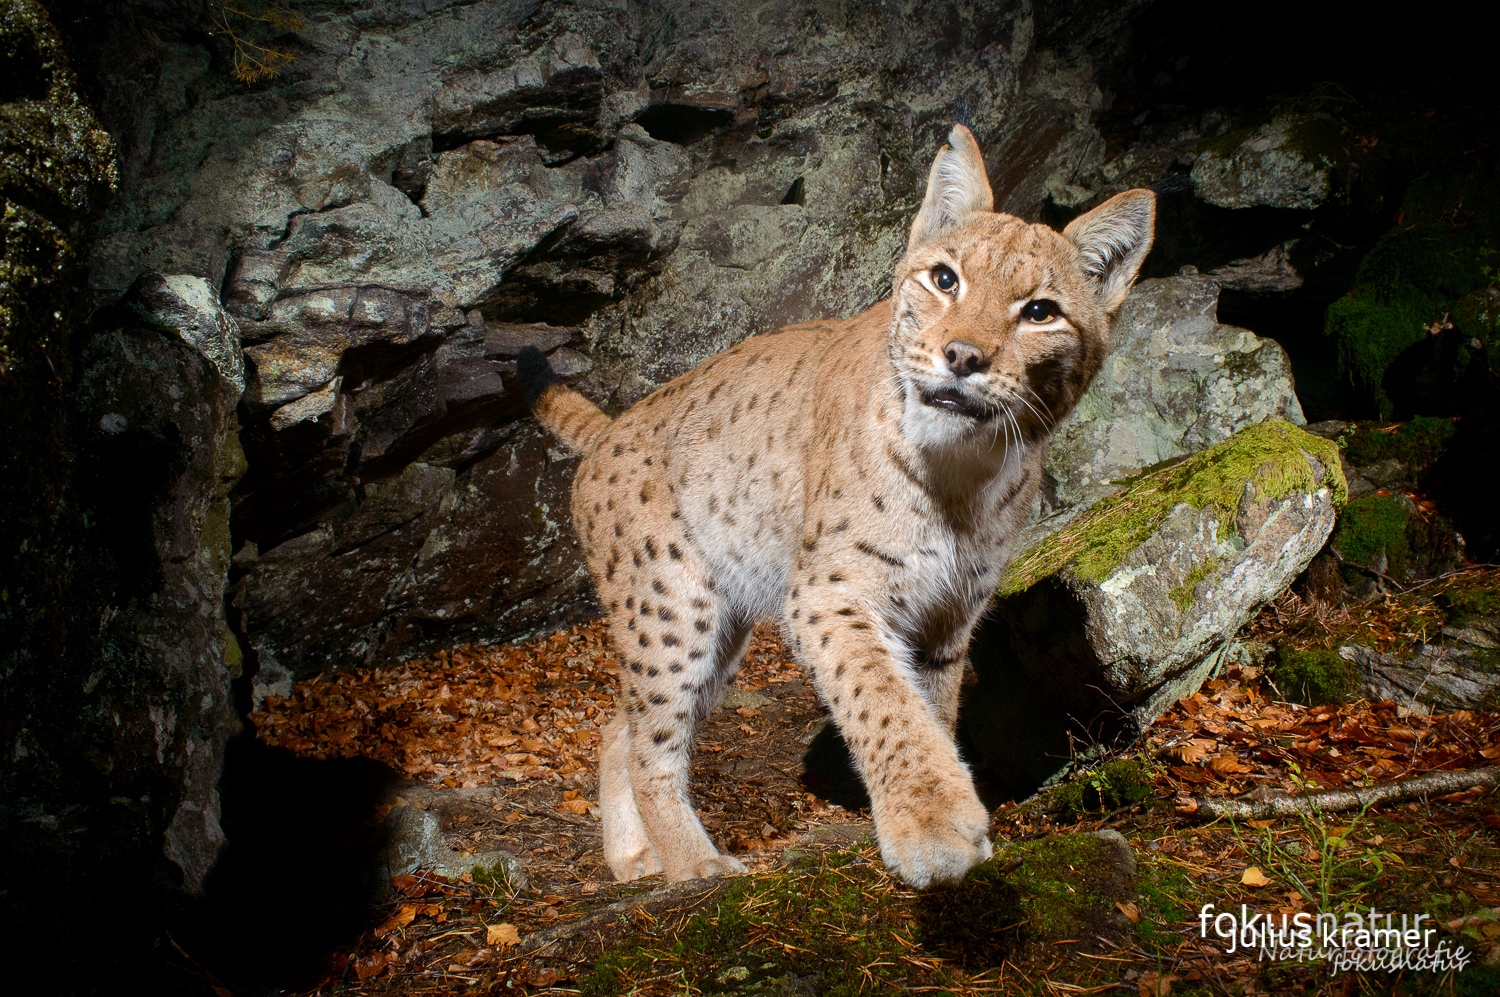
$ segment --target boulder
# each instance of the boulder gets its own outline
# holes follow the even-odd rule
[[[1264,604],[1284,589],[1325,543],[1346,494],[1335,445],[1276,419],[1245,428],[1221,443],[1161,468],[1149,469],[1016,557],[993,610],[971,644],[970,659],[980,677],[966,704],[964,726],[983,766],[1019,789],[1029,778],[1034,785],[1074,754],[1074,745],[1143,729],[1177,699],[1196,690],[1213,666],[1212,654]]]
[[[1109,352],[1096,378],[1075,409],[1051,437],[1044,462],[1046,476],[1040,513],[1044,516],[1088,504],[1115,489],[1111,482],[1141,467],[1180,457],[1220,442],[1241,429],[1269,419],[1282,419],[1297,425],[1305,423],[1286,352],[1274,341],[1216,321],[1220,282],[1212,277],[1182,275],[1140,281],[1122,308],[1111,334]]]
[[[1443,641],[1421,644],[1407,653],[1384,653],[1359,645],[1340,646],[1338,654],[1355,667],[1357,695],[1373,700],[1388,700],[1419,714],[1445,713],[1463,709],[1490,709],[1500,688],[1500,619],[1490,617],[1472,621],[1461,627],[1444,627]]]
[[[1226,208],[1264,207],[1308,210],[1320,206],[1330,195],[1333,172],[1348,159],[1340,125],[1330,117],[1311,115],[1280,115],[1257,128],[1233,131],[1204,143],[1190,173],[1199,197],[1213,205]]]
[[[385,864],[389,877],[408,876],[427,870],[449,879],[456,879],[465,874],[482,873],[502,882],[513,892],[526,890],[529,878],[520,859],[510,852],[500,849],[466,855],[458,852],[448,846],[437,817],[426,810],[410,805],[392,807],[385,823],[387,837]],[[389,878],[382,878],[380,894],[389,894]]]

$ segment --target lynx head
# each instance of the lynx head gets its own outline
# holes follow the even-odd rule
[[[1070,411],[1101,365],[1112,321],[1127,296],[1154,238],[1155,197],[1150,190],[1127,190],[1073,221],[1061,232],[993,210],[993,196],[975,139],[965,126],[955,125],[931,168],[925,200],[912,225],[907,254],[895,273],[891,351],[896,377],[905,399],[901,429],[910,442],[925,449],[978,446],[1002,454],[1041,440]]]

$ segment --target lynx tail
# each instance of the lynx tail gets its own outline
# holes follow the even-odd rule
[[[613,420],[579,393],[567,387],[551,368],[545,355],[536,347],[528,346],[522,349],[517,359],[517,383],[526,401],[541,424],[565,444],[579,453],[586,453],[607,429]]]

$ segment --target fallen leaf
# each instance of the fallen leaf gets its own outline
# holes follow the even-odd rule
[[[377,952],[356,961],[355,970],[358,979],[362,981],[372,978],[382,972],[387,967],[387,955],[382,952]]]
[[[1264,820],[1251,820],[1246,823],[1251,827],[1258,830],[1264,830],[1271,827],[1275,822],[1274,818]]]
[[[1184,741],[1171,749],[1184,763],[1193,764],[1208,757],[1210,752],[1218,747],[1218,742],[1210,739],[1196,738]]]
[[[1252,866],[1246,868],[1242,874],[1241,884],[1254,887],[1261,887],[1269,884],[1273,881],[1266,877],[1262,872],[1259,867]]]
[[[1137,906],[1134,902],[1123,902],[1117,901],[1114,906],[1132,923],[1137,923],[1139,920],[1139,910]]]
[[[563,800],[556,805],[556,809],[561,812],[569,812],[579,815],[583,815],[588,814],[591,808],[589,801],[581,799],[574,799],[570,800]]]
[[[519,932],[515,925],[508,923],[487,926],[486,939],[486,946],[493,947],[507,947],[519,943]]]
[[[1154,970],[1149,970],[1141,973],[1137,981],[1138,990],[1141,997],[1165,997],[1171,992],[1171,984],[1176,981],[1178,977],[1168,974],[1162,974]]]
[[[1253,767],[1242,762],[1234,755],[1228,752],[1224,752],[1214,756],[1210,761],[1210,767],[1215,771],[1223,773],[1246,773],[1254,771]]]
[[[397,912],[375,929],[375,936],[383,938],[411,923],[415,919],[417,912],[417,904],[402,904]]]

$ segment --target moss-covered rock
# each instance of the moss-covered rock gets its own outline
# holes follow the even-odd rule
[[[1326,648],[1312,648],[1303,650],[1280,649],[1271,677],[1282,695],[1293,701],[1309,706],[1319,706],[1339,702],[1347,698],[1356,689],[1358,676],[1355,666],[1336,651]]]
[[[1407,537],[1408,511],[1399,503],[1384,496],[1370,496],[1348,504],[1341,515],[1332,539],[1332,544],[1344,560],[1356,566],[1370,567],[1399,579],[1405,577],[1410,566],[1411,548]],[[1352,565],[1349,571],[1358,571]]]
[[[1419,416],[1395,426],[1389,426],[1370,422],[1356,423],[1340,434],[1337,439],[1349,463],[1357,467],[1364,467],[1388,460],[1396,460],[1413,470],[1420,470],[1440,456],[1448,439],[1454,435],[1454,426],[1451,420],[1426,416]]]
[[[1495,401],[1500,384],[1492,374],[1500,351],[1493,328],[1500,291],[1493,287],[1494,258],[1500,251],[1500,202],[1492,169],[1460,157],[1410,184],[1405,194],[1396,225],[1379,238],[1356,270],[1354,288],[1327,308],[1325,332],[1335,339],[1340,371],[1384,420],[1397,413],[1460,414],[1473,404]]]
[[[1313,209],[1322,203],[1331,192],[1333,171],[1348,160],[1341,124],[1326,115],[1282,114],[1260,127],[1236,130],[1200,143],[1191,173],[1198,195],[1215,206],[1230,208],[1262,206],[1295,209]]]
[[[980,676],[965,713],[964,726],[988,772],[1007,782],[1039,781],[1074,753],[1068,734],[1087,743],[1151,721],[1177,698],[1195,690],[1213,664],[1210,654],[1295,577],[1327,539],[1346,491],[1335,444],[1274,420],[1244,429],[1225,442],[1171,464],[1141,472],[1122,489],[1024,551],[1013,563],[991,617],[979,630],[969,656]]]

